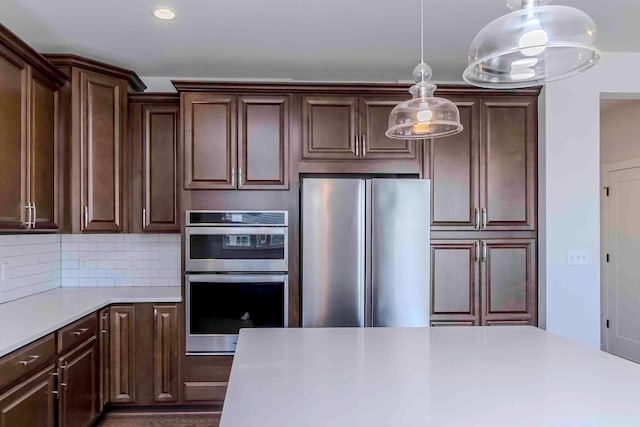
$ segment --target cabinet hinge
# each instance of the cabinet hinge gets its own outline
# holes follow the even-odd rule
[[[606,262],[609,263],[610,261],[610,256],[607,252],[606,257]]]
[[[606,321],[606,328],[609,328],[610,327],[610,323],[608,318]]]
[[[607,187],[604,187],[605,193],[608,198],[610,194],[610,189],[607,185]]]

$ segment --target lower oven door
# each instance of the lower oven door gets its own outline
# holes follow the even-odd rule
[[[245,328],[276,327],[288,327],[288,275],[234,274],[188,274],[185,281],[186,297],[186,350],[188,354],[232,354],[235,350],[240,329]]]

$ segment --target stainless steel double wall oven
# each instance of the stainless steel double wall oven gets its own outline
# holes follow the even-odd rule
[[[186,351],[190,354],[229,354],[235,351],[239,330],[248,327],[288,327],[288,213],[284,211],[194,211],[186,211],[185,248],[186,332]]]

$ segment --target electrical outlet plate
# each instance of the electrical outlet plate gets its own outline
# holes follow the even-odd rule
[[[567,251],[567,265],[572,266],[580,266],[589,264],[589,260],[588,251],[583,249],[575,249]]]

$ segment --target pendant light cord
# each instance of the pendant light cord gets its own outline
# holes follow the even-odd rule
[[[425,62],[424,61],[424,0],[421,0],[421,16],[420,14],[421,22],[421,63]]]

